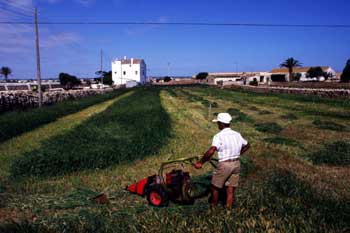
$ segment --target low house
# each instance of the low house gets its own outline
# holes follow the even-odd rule
[[[240,84],[247,84],[255,79],[259,82],[257,83],[265,84],[269,82],[270,80],[270,73],[268,72],[229,72],[225,73],[209,73],[207,79],[207,83],[213,85],[221,85]]]
[[[147,81],[146,71],[147,69],[146,64],[143,59],[136,59],[132,58],[128,59],[125,57],[122,59],[113,61],[112,64],[112,79],[115,85],[123,85],[127,83],[129,81],[135,81],[139,84],[144,85]]]
[[[289,74],[289,70],[286,68],[276,68],[271,71],[271,80],[274,81],[283,81],[290,80]],[[307,76],[307,73],[311,67],[294,67],[293,70],[294,75],[299,74],[300,81],[305,81],[309,80]],[[321,67],[324,73],[325,72],[331,74],[333,78],[336,78],[337,77],[337,73],[329,66],[321,66]]]

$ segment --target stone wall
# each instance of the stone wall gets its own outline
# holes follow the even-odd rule
[[[300,88],[278,87],[266,87],[268,86],[260,87],[236,85],[232,85],[228,87],[223,87],[225,88],[242,90],[246,90],[255,92],[260,93],[285,93],[289,94],[308,95],[323,97],[330,98],[335,98],[350,99],[350,90],[348,89],[327,89],[305,88]]]
[[[38,93],[30,91],[0,91],[0,113],[11,110],[28,108],[33,107],[38,107]],[[43,104],[48,105],[59,102],[67,100],[73,100],[105,93],[113,91],[112,87],[107,89],[95,89],[79,90],[57,91],[43,92]]]

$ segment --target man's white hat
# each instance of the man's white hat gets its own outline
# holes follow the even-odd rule
[[[217,115],[217,119],[211,120],[214,122],[221,122],[225,124],[230,124],[230,123],[232,119],[231,115],[228,113],[220,113]]]

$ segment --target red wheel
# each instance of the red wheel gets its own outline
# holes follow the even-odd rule
[[[168,205],[168,196],[163,186],[158,184],[154,185],[149,185],[151,186],[147,189],[146,194],[147,199],[150,205],[159,207]]]
[[[153,205],[158,206],[160,205],[162,201],[161,197],[158,192],[154,191],[150,193],[150,201],[152,204]]]

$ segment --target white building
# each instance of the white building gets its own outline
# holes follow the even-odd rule
[[[218,85],[218,84],[222,85],[243,84],[248,83],[253,80],[256,79],[258,83],[264,84],[268,83],[270,80],[270,76],[271,76],[269,72],[225,72],[227,73],[222,72],[220,73],[209,73],[208,76],[207,81],[209,84]]]
[[[147,79],[146,72],[146,65],[143,59],[136,59],[132,58],[128,59],[125,56],[124,59],[116,60],[112,62],[112,79],[115,85],[121,85],[125,84],[129,81],[135,81],[140,84],[142,85],[146,83]]]
[[[290,80],[288,68],[278,68],[277,69],[273,69],[271,72],[271,76],[272,80],[273,81]],[[311,79],[307,76],[307,74],[308,70],[313,67],[294,67],[293,70],[294,75],[299,74],[300,76],[300,81],[306,81]],[[334,69],[333,69],[329,66],[321,66],[321,67],[324,73],[325,72],[330,74],[333,76],[329,79],[333,79],[337,78],[337,74]],[[320,79],[317,81],[324,81],[324,79],[323,77],[318,77],[322,79]]]

